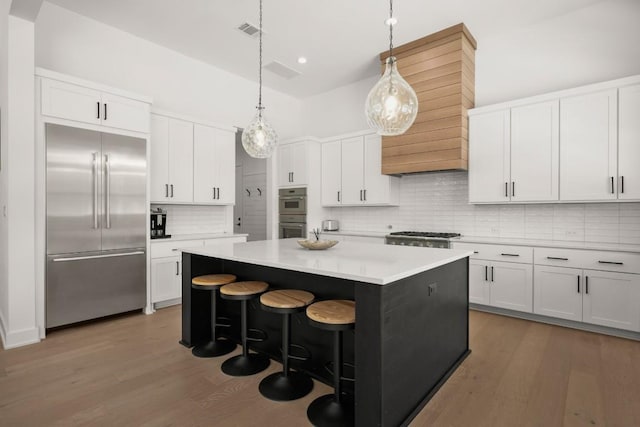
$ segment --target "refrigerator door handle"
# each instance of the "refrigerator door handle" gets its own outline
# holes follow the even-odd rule
[[[71,257],[55,258],[51,260],[54,262],[62,262],[82,260],[95,259],[106,258],[117,257],[137,255],[144,254],[144,251],[132,251],[134,252],[119,253],[113,254],[95,255],[87,256]]]
[[[98,194],[99,190],[98,181],[98,167],[97,163],[98,159],[98,152],[92,153],[93,159],[93,193],[94,191],[93,198],[93,228],[96,229],[98,228]]]
[[[110,188],[110,171],[111,173],[110,167],[109,154],[105,154],[104,158],[105,166],[105,200],[106,222],[106,228],[109,229],[111,228],[110,215],[110,198],[111,193]]]

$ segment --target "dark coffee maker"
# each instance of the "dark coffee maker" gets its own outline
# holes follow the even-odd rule
[[[166,234],[166,220],[167,214],[166,210],[160,208],[156,208],[151,210],[150,227],[150,235],[151,239],[169,238],[172,236]]]

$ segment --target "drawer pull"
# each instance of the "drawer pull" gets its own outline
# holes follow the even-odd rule
[[[518,254],[503,253],[501,253],[502,256],[517,257],[521,256]]]
[[[547,259],[552,260],[557,260],[568,261],[568,258],[560,257],[549,257],[548,255]]]
[[[172,248],[171,251],[178,251],[178,248]]]
[[[623,262],[606,261],[598,261],[598,263],[603,264],[608,264],[619,265],[623,265]]]

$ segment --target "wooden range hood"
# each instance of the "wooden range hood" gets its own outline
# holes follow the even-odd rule
[[[382,174],[394,175],[445,170],[468,170],[468,123],[467,110],[474,107],[475,59],[476,40],[462,23],[393,49],[393,53],[398,60],[398,71],[417,93],[419,105],[418,114],[414,123],[404,135],[382,138]],[[380,54],[383,71],[390,52],[386,51]]]

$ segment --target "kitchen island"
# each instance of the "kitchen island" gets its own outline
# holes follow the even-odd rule
[[[390,246],[345,242],[325,251],[310,251],[299,247],[295,238],[220,245],[183,250],[183,285],[182,344],[188,347],[210,340],[210,299],[208,293],[191,288],[191,278],[202,274],[221,273],[235,274],[239,280],[259,280],[268,282],[272,289],[281,288],[303,289],[314,293],[317,299],[353,299],[356,303],[356,324],[354,330],[344,334],[345,377],[352,377],[355,381],[345,381],[345,389],[355,396],[356,426],[394,426],[408,424],[470,352],[468,345],[468,259],[471,251]],[[331,385],[331,373],[327,367],[332,358],[332,335],[309,325],[303,312],[292,318],[292,343],[300,346],[292,349],[302,360],[292,362],[292,367],[306,372],[319,380]],[[267,339],[251,343],[252,349],[268,354],[273,360],[280,360],[280,317],[261,310],[256,301],[250,304],[249,327],[261,330],[257,336]],[[218,303],[218,315],[229,318],[230,328],[219,328],[220,334],[239,342],[239,304],[223,300]]]

